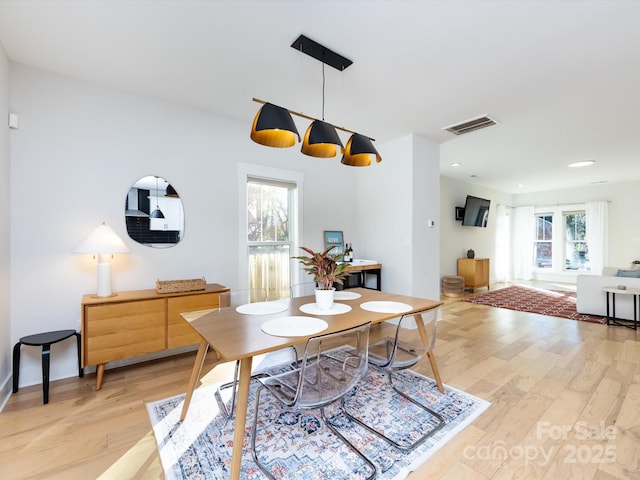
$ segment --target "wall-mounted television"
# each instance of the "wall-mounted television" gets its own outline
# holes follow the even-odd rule
[[[462,225],[466,226],[487,227],[488,213],[489,215],[490,200],[468,195],[465,203],[463,220],[462,221]]]

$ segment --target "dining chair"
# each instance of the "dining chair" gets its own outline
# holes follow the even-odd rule
[[[256,441],[259,437],[258,430],[258,418],[262,418],[259,412],[261,394],[265,389],[285,407],[295,410],[308,409],[319,409],[320,416],[325,425],[347,446],[355,453],[371,472],[367,479],[376,477],[376,467],[349,440],[345,438],[325,416],[324,407],[342,398],[360,381],[367,371],[367,352],[370,326],[370,322],[358,326],[332,333],[312,337],[306,342],[303,355],[298,368],[271,376],[259,378],[260,385],[255,396],[255,404],[251,437],[251,451],[255,462],[268,478],[276,480],[268,466],[260,460],[256,447]],[[273,469],[282,470],[282,465],[274,462]]]
[[[383,371],[387,374],[389,384],[393,390],[432,417],[428,420],[432,427],[423,432],[417,439],[408,443],[394,440],[385,435],[379,425],[370,425],[357,416],[356,412],[349,412],[345,398],[341,402],[342,410],[349,418],[390,443],[399,449],[407,451],[415,448],[443,427],[445,422],[442,416],[398,388],[394,383],[393,378],[394,372],[411,368],[426,356],[428,357],[440,392],[444,390],[432,350],[435,343],[437,311],[432,309],[409,313],[402,315],[394,329],[395,334],[374,342],[369,347],[369,364]],[[407,440],[410,435],[399,435],[400,438]],[[390,322],[384,322],[383,327],[389,327]]]
[[[219,294],[219,309],[224,308],[231,307],[235,308],[242,305],[258,302],[262,302],[267,300],[267,295],[265,289],[261,288],[252,288],[239,290],[223,292]],[[218,387],[214,395],[219,406],[221,413],[228,419],[232,417],[235,409],[237,387],[239,376],[239,368],[240,362],[236,360],[234,370],[234,376],[232,381],[223,384]],[[233,388],[230,407],[228,410],[222,398],[221,391],[229,388]]]

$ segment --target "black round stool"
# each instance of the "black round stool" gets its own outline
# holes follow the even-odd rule
[[[59,342],[75,335],[77,342],[79,377],[83,377],[83,369],[81,363],[81,338],[80,334],[74,330],[61,330],[36,334],[23,337],[14,345],[13,352],[13,393],[18,392],[19,380],[19,372],[21,348],[22,345],[35,346],[42,346],[42,366],[43,388],[43,403],[47,405],[49,398],[50,349],[51,344]]]

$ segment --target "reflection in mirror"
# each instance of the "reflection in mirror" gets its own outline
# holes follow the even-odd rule
[[[146,176],[135,182],[128,192],[125,205],[125,214],[127,230],[130,237],[137,242],[151,247],[162,248],[170,247],[176,244],[184,237],[184,214],[182,202],[175,188],[164,179],[156,176]]]

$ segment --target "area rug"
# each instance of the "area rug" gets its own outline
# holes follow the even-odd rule
[[[474,297],[466,298],[461,301],[495,307],[539,314],[588,322],[606,324],[606,318],[597,316],[581,314],[576,311],[576,292],[550,290],[520,286],[511,286],[478,295]]]
[[[187,417],[183,422],[179,421],[184,394],[147,404],[166,480],[191,479],[229,479],[234,421],[226,421],[219,412],[214,396],[215,386],[204,386],[195,391]],[[325,479],[336,478],[365,478],[362,465],[353,465],[354,454],[323,424],[318,410],[292,411],[284,409],[264,390],[261,396],[257,444],[258,455],[262,462],[277,466],[273,475],[277,478]],[[391,446],[344,416],[336,404],[325,408],[325,414],[340,431],[375,464],[381,479],[399,480],[404,478],[482,413],[490,404],[486,401],[445,385],[445,393],[440,393],[433,380],[408,370],[398,374],[398,383],[402,390],[416,397],[445,418],[446,425],[412,452],[404,452]],[[375,412],[386,419],[385,427],[392,436],[400,427],[408,431],[407,435],[412,435],[410,425],[414,417],[423,419],[414,430],[420,430],[433,420],[389,388],[386,375],[370,367],[366,377],[347,400],[348,404],[360,411]],[[261,479],[266,478],[254,462],[250,450],[250,439],[253,417],[253,408],[257,381],[252,381],[242,457],[241,479]]]

